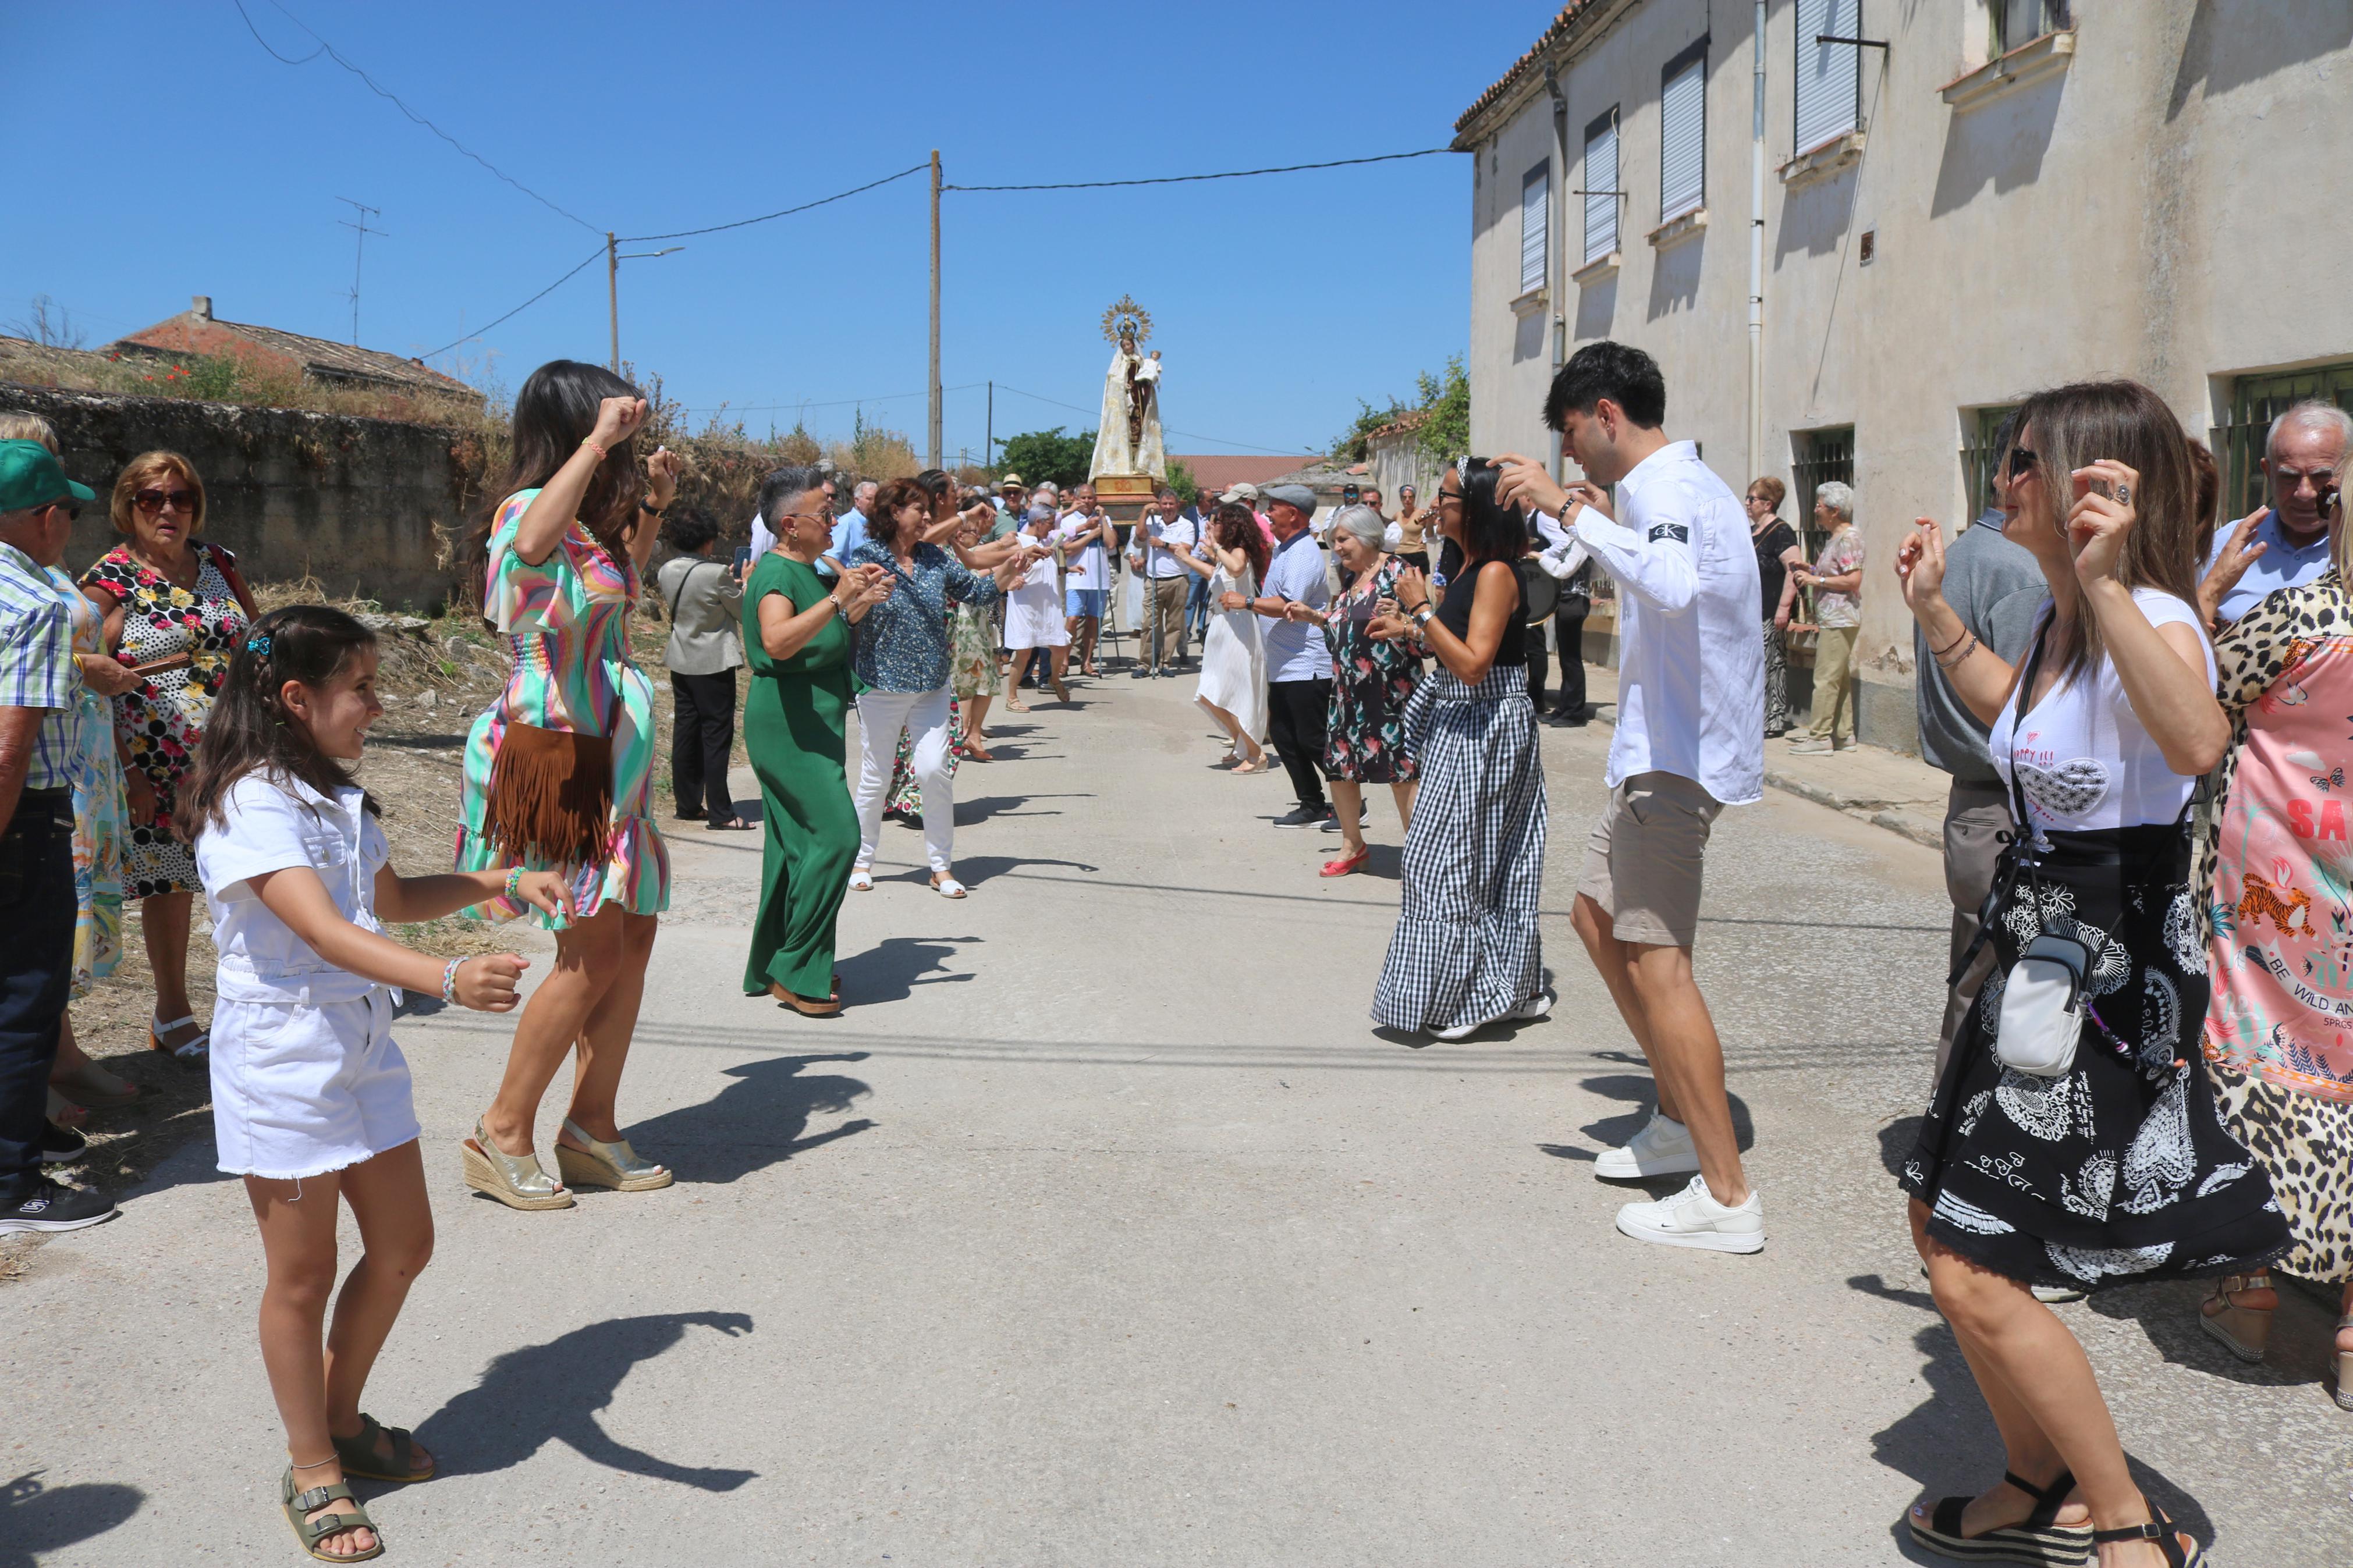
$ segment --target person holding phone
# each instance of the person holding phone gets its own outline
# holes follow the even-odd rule
[[[140,900],[143,935],[156,994],[149,1046],[187,1067],[204,1066],[209,1032],[196,1022],[187,988],[187,952],[198,871],[175,815],[177,791],[194,761],[232,653],[259,612],[229,552],[199,538],[207,519],[205,488],[191,461],[175,452],[156,450],[135,457],[118,476],[110,504],[111,521],[124,540],[83,573],[80,588],[102,616],[105,646],[140,678],[138,685],[112,699],[114,726],[123,764],[130,827],[125,844],[124,894]]]

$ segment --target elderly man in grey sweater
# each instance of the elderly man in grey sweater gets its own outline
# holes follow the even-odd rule
[[[2000,837],[2011,827],[2010,801],[1988,749],[1989,728],[1964,705],[1936,664],[1924,633],[1915,628],[1917,713],[1921,756],[1952,776],[1943,834],[1945,871],[1953,909],[1950,963],[1957,964],[1976,937],[1980,910],[1991,885],[2000,848]],[[1993,481],[1993,502],[1947,547],[1946,595],[1965,626],[1998,656],[2015,666],[2024,654],[2048,585],[2030,552],[2004,536],[2003,485],[1999,472]],[[1958,1027],[1994,964],[1993,950],[1985,946],[1951,987],[1939,1037],[1936,1068],[1941,1075]],[[2006,421],[1995,442],[2004,468],[2014,430]]]

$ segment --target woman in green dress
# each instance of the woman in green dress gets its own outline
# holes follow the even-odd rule
[[[772,472],[761,489],[760,512],[779,542],[754,568],[744,594],[744,646],[753,674],[744,718],[745,742],[763,797],[765,832],[762,889],[744,984],[746,995],[765,993],[807,1016],[830,1016],[841,1008],[833,970],[836,921],[860,837],[846,780],[844,718],[850,700],[849,627],[891,591],[892,580],[881,566],[851,566],[830,586],[817,575],[815,563],[829,545],[831,524],[818,468],[792,467]]]

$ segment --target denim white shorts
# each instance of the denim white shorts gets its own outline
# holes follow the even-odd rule
[[[327,1003],[216,1001],[211,1028],[210,1070],[219,1170],[228,1173],[286,1180],[338,1172],[420,1137],[407,1064],[391,1035],[392,1002],[380,986],[361,998]]]

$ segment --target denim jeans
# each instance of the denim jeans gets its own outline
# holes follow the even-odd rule
[[[76,911],[71,845],[72,808],[69,791],[25,792],[6,829],[0,833],[0,1195],[14,1196],[37,1178],[49,1076],[69,998]]]

